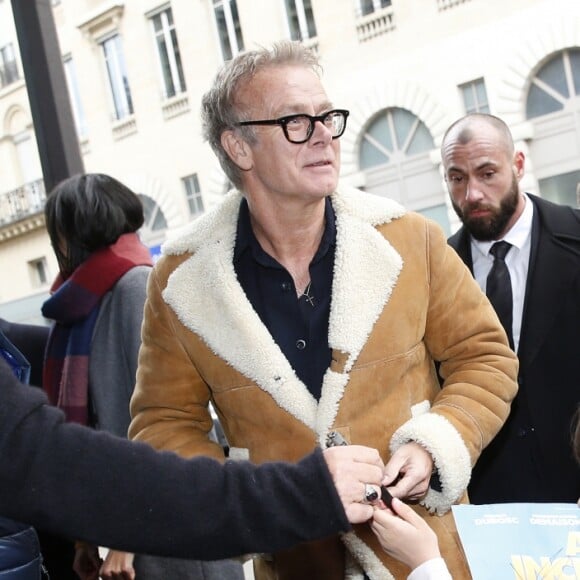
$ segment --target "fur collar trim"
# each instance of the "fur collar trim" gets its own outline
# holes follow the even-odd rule
[[[403,265],[402,257],[376,228],[404,215],[406,210],[394,201],[350,188],[341,188],[330,197],[336,214],[337,239],[329,325],[329,345],[342,363],[339,370],[326,370],[320,400],[316,401],[298,377],[252,307],[236,278],[233,261],[239,207],[242,197],[239,191],[230,192],[218,207],[197,219],[181,236],[165,244],[163,250],[168,255],[191,254],[170,275],[162,296],[184,325],[204,340],[214,353],[270,394],[280,407],[317,433],[320,446],[324,448],[326,436],[333,427],[351,370],[391,294]],[[446,435],[457,445],[455,456],[461,460],[461,482],[453,487],[453,496],[463,489],[469,476],[469,458],[459,435],[452,426],[439,417],[433,418],[423,416],[413,418],[396,433],[391,445],[392,450],[414,437],[425,442],[440,429],[442,434],[432,449],[437,467],[442,471],[447,467],[440,448]],[[352,555],[347,578],[362,578],[361,565],[372,578],[394,578],[380,560],[364,542],[352,532],[342,537]],[[456,497],[429,497],[426,505],[434,510],[444,511]],[[365,292],[364,301],[360,296],[361,286]]]
[[[402,258],[375,227],[404,215],[405,209],[396,202],[350,188],[343,188],[333,194],[331,200],[336,213],[337,237],[332,299],[329,326],[329,344],[345,361],[340,373],[328,370],[324,378],[321,398],[318,403],[300,380],[248,301],[236,277],[233,262],[237,219],[241,197],[240,191],[230,192],[218,207],[197,219],[182,236],[165,244],[164,254],[192,254],[170,276],[163,296],[185,326],[202,338],[216,354],[253,381],[272,396],[283,409],[318,433],[321,444],[334,422],[350,371],[391,293],[403,264]],[[360,301],[359,290],[362,286],[365,290],[365,301]]]

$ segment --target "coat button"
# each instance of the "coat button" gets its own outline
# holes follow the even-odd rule
[[[306,341],[302,339],[300,339],[296,341],[296,348],[300,350],[304,350],[306,346]]]

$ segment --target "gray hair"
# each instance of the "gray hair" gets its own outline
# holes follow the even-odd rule
[[[309,68],[320,75],[321,67],[317,57],[312,51],[298,42],[283,41],[273,44],[271,49],[261,48],[241,53],[222,67],[215,77],[212,88],[203,96],[201,112],[203,137],[211,146],[228,178],[236,187],[241,188],[241,171],[232,161],[221,144],[221,134],[227,130],[239,130],[244,139],[251,143],[255,142],[255,133],[252,127],[236,127],[237,123],[243,120],[244,112],[236,109],[236,94],[241,85],[249,82],[259,72],[267,68],[288,65],[295,65]]]

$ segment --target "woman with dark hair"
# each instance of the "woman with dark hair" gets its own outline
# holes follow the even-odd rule
[[[134,387],[145,289],[152,261],[149,251],[140,241],[136,232],[144,222],[143,207],[138,196],[118,180],[103,174],[85,174],[72,177],[58,184],[47,197],[45,208],[46,227],[59,265],[59,273],[51,289],[51,297],[43,304],[42,314],[54,322],[47,345],[42,383],[51,403],[63,410],[67,420],[110,432],[125,437],[129,421],[129,401]],[[69,550],[61,551],[62,556],[83,580],[97,578],[100,566],[98,547],[78,542],[71,563]],[[50,571],[52,560],[62,574],[63,564],[51,552],[46,559]]]
[[[123,234],[134,234],[144,223],[143,207],[139,197],[123,184],[110,176],[102,174],[87,174],[72,177],[60,183],[48,197],[45,207],[46,226],[58,261],[61,275],[65,280],[95,252],[113,246]],[[142,244],[138,243],[138,248],[143,249]]]
[[[134,386],[146,285],[152,262],[149,251],[141,242],[136,232],[144,222],[143,207],[137,195],[114,178],[101,174],[77,175],[60,183],[48,196],[45,208],[46,225],[59,266],[59,273],[51,289],[51,297],[43,304],[42,312],[45,317],[54,321],[47,346],[42,384],[52,403],[63,409],[68,420],[126,436],[129,419],[128,403]]]
[[[135,382],[142,318],[148,277],[152,263],[150,252],[140,241],[136,231],[144,224],[143,206],[138,196],[118,180],[104,174],[88,174],[75,176],[60,183],[48,196],[45,208],[46,225],[59,266],[59,274],[52,288],[52,296],[43,304],[43,316],[55,321],[47,345],[43,384],[51,402],[63,410],[68,420],[126,437],[130,420],[129,405]],[[138,556],[133,570],[133,555],[110,551],[102,567],[97,547],[78,542],[76,546],[74,569],[82,580],[119,577],[146,580],[175,577],[190,579],[198,578],[198,562],[153,558]],[[203,564],[218,566],[221,578],[242,578],[242,567],[236,562]],[[240,573],[233,576],[226,572],[230,567]]]

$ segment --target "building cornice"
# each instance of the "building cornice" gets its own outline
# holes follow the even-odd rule
[[[45,217],[43,211],[36,214],[28,216],[20,220],[11,222],[6,224],[0,224],[0,244],[16,238],[21,237],[31,232],[45,227]]]
[[[95,40],[104,36],[117,29],[124,11],[125,3],[117,0],[105,3],[96,10],[88,14],[77,24],[77,28],[86,36]]]

